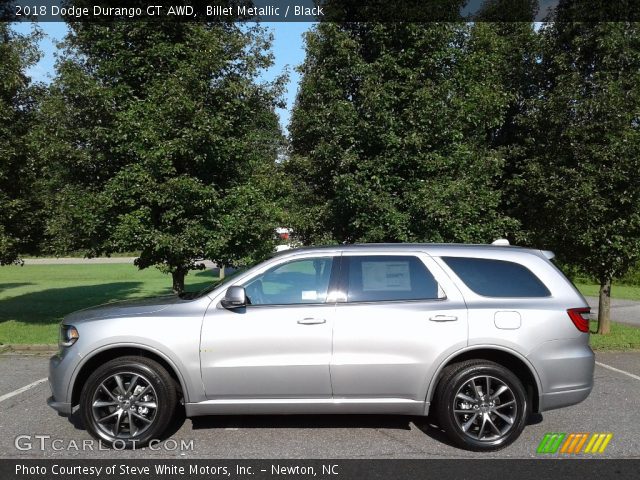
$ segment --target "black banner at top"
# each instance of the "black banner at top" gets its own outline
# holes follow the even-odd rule
[[[114,21],[176,21],[231,22],[255,21],[268,22],[317,22],[321,21],[338,22],[426,22],[485,21],[508,22],[555,21],[565,22],[640,21],[640,2],[636,0],[190,0],[183,1],[173,0],[0,0],[0,21],[34,21],[38,22],[67,21],[109,22]]]

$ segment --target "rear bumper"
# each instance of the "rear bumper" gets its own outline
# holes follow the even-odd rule
[[[560,408],[580,403],[588,397],[593,387],[579,389],[550,393],[542,394],[540,398],[540,411],[546,411]]]
[[[572,405],[579,403],[588,397],[593,387],[593,376],[595,364],[595,356],[588,344],[588,336],[571,339],[555,340],[544,343],[537,348],[527,357],[534,367],[538,375],[541,386],[539,408],[540,412]]]

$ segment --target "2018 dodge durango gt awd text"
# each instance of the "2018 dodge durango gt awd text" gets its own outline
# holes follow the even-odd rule
[[[50,360],[51,407],[68,416],[78,404],[84,424],[93,436],[109,444],[141,446],[162,434],[179,407],[188,415],[334,413],[430,415],[461,448],[481,451],[499,449],[513,442],[524,428],[529,414],[579,403],[589,395],[593,381],[594,355],[589,346],[587,302],[550,260],[551,252],[507,246],[408,244],[371,244],[287,250],[198,294],[123,302],[76,312],[66,317],[61,324],[60,351]]]

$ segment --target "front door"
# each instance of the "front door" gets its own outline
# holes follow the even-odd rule
[[[243,282],[250,305],[243,309],[227,310],[218,305],[210,307],[204,319],[201,338],[201,371],[206,394],[209,399],[237,399],[330,398],[332,393],[329,368],[335,304],[326,303],[333,270],[337,263],[332,255],[315,255],[311,257],[291,259],[273,266]]]

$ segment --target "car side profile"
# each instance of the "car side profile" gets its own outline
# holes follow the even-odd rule
[[[521,433],[530,414],[576,404],[588,397],[593,385],[594,355],[589,346],[589,308],[584,298],[550,260],[551,252],[510,246],[442,244],[362,244],[286,250],[197,294],[114,303],[73,313],[62,320],[59,352],[50,359],[50,406],[67,416],[77,407],[89,434],[110,445],[141,446],[162,435],[179,408],[188,416],[247,414],[390,414],[430,416],[460,448],[481,451],[495,450],[511,444]]]

